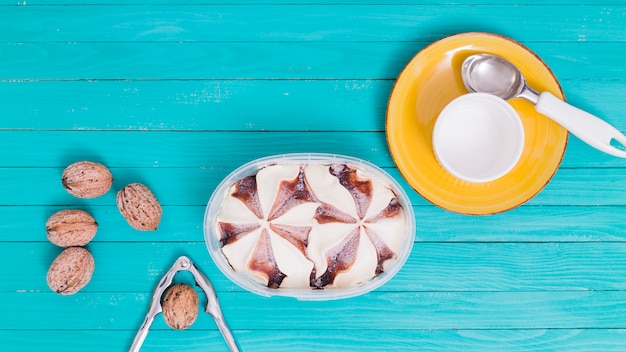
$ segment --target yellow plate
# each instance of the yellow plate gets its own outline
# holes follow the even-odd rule
[[[519,68],[526,78],[529,85],[539,91],[548,91],[563,99],[560,85],[548,67],[531,51],[519,43],[501,36],[485,33],[463,33],[439,40],[419,52],[408,64],[397,79],[389,100],[386,124],[387,139],[392,157],[402,175],[414,189],[433,204],[454,212],[476,215],[492,214],[505,211],[521,205],[536,195],[549,182],[561,163],[567,142],[567,130],[535,111],[533,104],[521,99],[515,99],[508,101],[520,115],[525,129],[525,147],[518,164],[506,175],[494,181],[483,183],[472,183],[456,178],[443,169],[436,160],[432,146],[432,133],[435,121],[441,110],[453,99],[468,92],[463,84],[460,71],[462,62],[470,55],[478,53],[488,53],[506,58]]]

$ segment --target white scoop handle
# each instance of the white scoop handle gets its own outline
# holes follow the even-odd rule
[[[599,150],[611,155],[622,158],[626,158],[626,150],[622,150],[611,144],[614,140],[626,148],[626,137],[617,129],[605,121],[593,115],[575,107],[567,103],[548,92],[543,92],[540,95],[535,107],[536,111],[548,117],[558,123],[580,139],[591,146]]]

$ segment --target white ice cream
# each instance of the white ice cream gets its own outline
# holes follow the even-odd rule
[[[375,218],[396,196],[387,182],[383,179],[360,169],[354,165],[347,165],[352,169],[356,169],[358,180],[368,179],[372,181],[371,202],[365,216],[360,220],[353,196],[329,170],[330,164],[311,163],[307,165],[301,164],[276,164],[267,166],[258,171],[256,175],[257,193],[263,219],[259,219],[242,201],[232,195],[235,190],[236,184],[231,187],[218,215],[217,223],[244,224],[258,224],[258,228],[223,246],[222,252],[234,270],[246,274],[259,283],[268,285],[268,275],[251,269],[250,262],[256,258],[263,257],[265,263],[268,254],[264,251],[255,254],[255,249],[263,230],[269,234],[271,249],[270,255],[274,260],[275,267],[286,276],[280,282],[279,288],[311,288],[311,274],[315,270],[315,278],[319,278],[328,268],[328,253],[342,244],[355,228],[359,229],[358,246],[349,250],[356,250],[356,257],[348,256],[349,260],[348,270],[338,272],[325,287],[351,287],[368,281],[375,277],[378,260],[376,247],[363,228],[368,227],[394,253],[401,253],[406,234],[407,219],[403,208],[392,217]],[[280,216],[270,221],[268,215],[273,206],[282,182],[297,180],[301,166],[304,167],[304,178],[314,201],[298,203]],[[330,205],[354,219],[353,223],[332,222],[321,224],[315,219],[316,210],[323,204]],[[308,233],[308,242],[299,247],[274,231],[271,227],[288,225]],[[394,256],[383,263],[385,267],[398,258]],[[218,227],[218,236],[222,235]]]

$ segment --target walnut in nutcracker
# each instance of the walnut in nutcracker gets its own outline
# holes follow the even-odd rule
[[[182,283],[171,286],[167,291],[162,303],[162,309],[165,322],[172,328],[176,330],[181,330],[186,329],[191,326],[198,316],[199,306],[199,301],[197,293],[191,286]]]
[[[138,183],[134,183],[126,186],[117,193],[116,200],[119,211],[132,228],[145,231],[150,230],[156,230],[160,222],[162,214],[162,209],[155,195],[151,192],[149,188],[142,184]]]
[[[87,285],[91,278],[95,267],[95,262],[93,256],[86,248],[80,247],[69,247],[58,255],[49,268],[47,275],[47,284],[53,291],[61,295],[70,295],[77,292]]]
[[[46,231],[47,237],[53,244],[62,247],[86,246],[94,237],[98,228],[98,224],[94,218],[87,212],[80,210],[61,210],[49,217],[46,223]]]
[[[111,188],[113,180],[112,174],[107,167],[99,163],[88,161],[80,161],[70,165],[63,171],[62,178],[62,186],[72,195],[79,198],[94,198],[104,195]]]

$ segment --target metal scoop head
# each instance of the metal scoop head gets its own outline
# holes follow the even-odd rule
[[[505,100],[507,100],[519,97],[526,99],[536,104],[539,94],[528,87],[522,74],[512,63],[498,56],[487,54],[475,54],[467,58],[462,64],[461,73],[464,85],[471,92],[482,92],[495,95]]]

